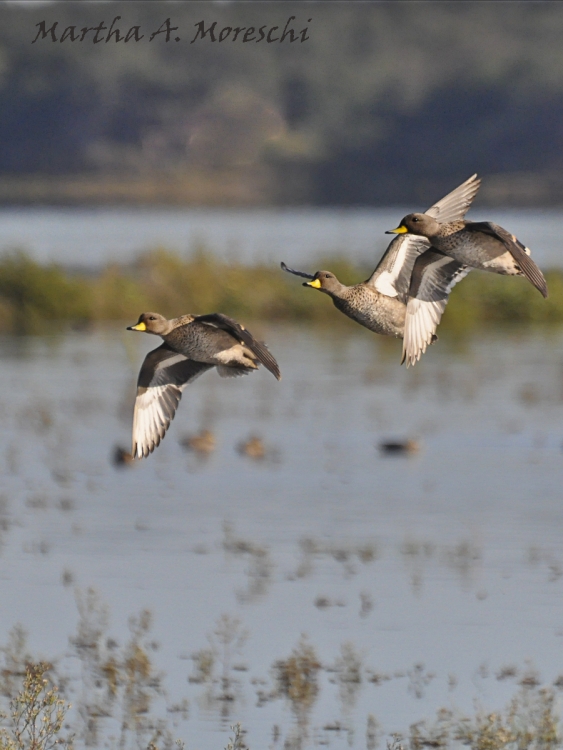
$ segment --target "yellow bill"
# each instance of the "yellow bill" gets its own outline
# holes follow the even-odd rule
[[[130,330],[145,332],[147,329],[146,325],[144,322],[141,322],[131,327],[128,329]]]
[[[319,279],[315,279],[315,280],[307,282],[306,281],[306,285],[317,289],[321,288],[321,283]]]
[[[391,234],[397,234],[408,233],[408,228],[403,225],[400,225],[400,226],[392,230],[387,231],[384,233]]]

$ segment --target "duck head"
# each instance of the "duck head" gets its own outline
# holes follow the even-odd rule
[[[411,213],[404,217],[397,228],[386,232],[386,234],[399,234],[408,233],[428,237],[438,233],[440,225],[434,218],[423,213]]]
[[[302,286],[308,286],[319,290],[330,295],[336,293],[341,289],[342,285],[338,280],[334,274],[329,271],[321,270],[316,273],[311,281],[304,282]]]
[[[157,313],[147,312],[140,315],[139,319],[136,325],[127,327],[127,330],[146,332],[157,335],[162,335],[168,333],[171,327],[170,322],[163,316]]]

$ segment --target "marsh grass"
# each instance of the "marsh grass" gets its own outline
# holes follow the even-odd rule
[[[295,715],[302,724],[305,720],[317,698],[319,691],[319,685],[318,674],[322,667],[314,648],[305,637],[302,637],[288,658],[275,661],[273,669],[277,686],[278,694],[288,699]]]
[[[130,619],[130,638],[122,647],[107,636],[107,610],[94,591],[83,592],[80,602],[80,620],[74,646],[82,662],[83,669],[78,690],[71,680],[62,678],[59,664],[31,660],[27,651],[25,631],[19,627],[13,629],[3,650],[2,691],[5,702],[9,699],[9,710],[0,713],[0,750],[72,750],[75,736],[80,746],[169,750],[186,747],[182,740],[175,740],[167,719],[156,719],[153,711],[155,698],[163,695],[162,675],[155,670],[149,653],[154,646],[149,637],[151,614],[145,611]],[[473,750],[554,750],[562,744],[560,721],[556,711],[556,693],[553,687],[540,686],[539,678],[519,681],[519,688],[505,709],[489,712],[478,706],[470,717],[452,708],[439,708],[434,719],[413,723],[404,735],[394,734],[387,740],[387,750],[424,750],[428,748],[454,749],[465,746]],[[333,667],[323,667],[312,644],[303,636],[287,659],[275,661],[273,668],[275,686],[268,700],[286,697],[297,724],[286,733],[283,748],[295,750],[309,746],[311,713],[321,690],[320,674],[323,670],[335,673],[340,687],[347,693],[341,696],[345,723],[336,720],[323,727],[325,733],[347,731],[349,742],[353,742],[354,728],[345,721],[363,681],[362,657],[351,643],[343,645]],[[214,656],[222,668],[218,681],[222,690],[232,689],[232,684],[225,686],[224,680],[230,678],[233,654],[240,649],[244,631],[236,617],[224,616],[217,621],[212,634]],[[384,733],[374,714],[367,714],[365,744],[367,750],[376,750]],[[248,750],[244,729],[236,722],[224,750]],[[411,681],[427,684],[431,675],[419,664],[408,675]],[[180,714],[187,720],[188,707],[186,699],[167,708],[168,714]],[[117,734],[108,733],[107,722],[113,718],[122,721]],[[506,667],[498,679],[517,675],[517,669]],[[78,695],[73,708],[65,697],[73,691]],[[275,725],[274,742],[276,746],[281,737],[281,728]],[[97,723],[96,731],[83,727],[84,720]]]
[[[109,264],[96,274],[71,272],[53,264],[43,265],[36,262],[19,249],[0,256],[0,332],[35,333],[51,329],[55,323],[81,326],[104,321],[135,321],[141,311],[152,309],[170,317],[186,312],[222,311],[235,317],[272,322],[303,322],[334,326],[352,325],[329,302],[310,290],[303,289],[298,280],[282,272],[276,264],[250,266],[220,260],[202,245],[185,259],[160,247],[143,254],[131,265]],[[441,327],[442,331],[465,332],[484,325],[496,324],[509,326],[563,324],[563,271],[555,270],[546,274],[551,296],[545,301],[524,279],[506,279],[494,274],[474,272],[453,290]],[[365,279],[373,269],[356,267],[345,258],[332,256],[307,265],[311,272],[327,266],[345,283],[352,284]]]
[[[234,734],[232,738],[230,738],[225,750],[249,750],[244,740],[244,732],[240,723],[237,723],[231,727]]]
[[[152,655],[158,646],[150,637],[152,618],[150,611],[144,610],[129,619],[129,639],[122,647],[108,635],[109,615],[108,609],[94,588],[84,592],[77,590],[76,597],[79,614],[79,621],[76,635],[71,638],[71,645],[81,664],[80,684],[75,703],[81,729],[78,735],[87,747],[100,745],[108,732],[114,732],[116,746],[122,750],[131,747],[173,748],[174,740],[166,718],[162,718],[161,704],[166,702],[166,695],[162,685],[163,674],[155,668]],[[179,704],[185,711],[188,707],[182,702],[172,708],[175,714]]]
[[[235,658],[241,655],[249,634],[239,618],[224,613],[217,620],[212,631],[206,636],[210,646],[194,652],[191,657],[195,671],[187,678],[190,683],[204,685],[204,691],[199,697],[199,704],[209,711],[218,711],[224,719],[229,717],[233,706],[242,693],[241,681],[233,672],[247,672],[247,667],[242,662],[235,663]]]
[[[186,697],[170,702],[164,687],[164,675],[155,665],[158,646],[152,636],[152,615],[147,609],[128,619],[128,634],[121,645],[109,635],[109,610],[95,589],[76,590],[78,621],[75,635],[70,640],[71,650],[64,658],[47,663],[33,658],[28,651],[26,633],[19,625],[13,628],[0,652],[0,726],[0,750],[55,750],[56,745],[71,750],[74,738],[80,747],[107,747],[117,750],[170,750],[187,747],[175,737],[180,720],[189,721],[191,708]],[[225,614],[218,618],[208,635],[209,646],[193,654],[194,671],[188,682],[200,686],[197,704],[224,720],[235,718],[253,686],[259,706],[284,698],[292,720],[288,727],[274,725],[274,747],[302,750],[321,738],[323,744],[330,743],[329,736],[345,732],[349,745],[355,745],[358,696],[362,690],[371,691],[389,681],[404,680],[404,694],[421,700],[433,679],[445,680],[445,675],[436,675],[420,663],[391,675],[378,673],[365,664],[365,656],[352,642],[344,642],[333,660],[322,664],[314,645],[303,635],[288,656],[273,662],[268,680],[254,677],[240,660],[249,633],[237,616]],[[515,695],[504,709],[491,711],[478,706],[470,716],[450,707],[440,709],[433,718],[413,723],[404,735],[393,735],[386,745],[393,750],[456,749],[464,746],[474,750],[554,750],[563,744],[557,707],[561,677],[548,687],[530,661],[520,667],[503,665],[495,673],[486,662],[477,671],[482,679],[492,674],[500,681],[514,680]],[[442,549],[462,558],[474,559],[473,548],[465,542],[445,548],[408,537],[399,551],[408,558],[427,554],[450,567]],[[378,557],[369,543],[325,546],[308,538],[301,543],[312,554],[321,554],[340,563],[369,549],[368,562]],[[237,535],[231,525],[225,524],[223,546],[226,553],[251,559],[258,545]],[[340,708],[321,725],[313,725],[314,712],[327,698],[320,695],[336,686]],[[374,714],[365,715],[365,748],[372,750],[382,745],[383,730]],[[226,750],[247,750],[246,733],[235,723]],[[448,684],[452,690],[458,680],[449,675]],[[69,675],[67,656],[74,664]]]
[[[479,708],[473,717],[460,716],[450,709],[442,709],[438,711],[435,722],[429,726],[425,721],[411,725],[409,741],[410,750],[422,750],[427,747],[440,748],[448,748],[460,744],[475,750],[541,750],[551,750],[561,745],[561,735],[558,716],[555,711],[555,695],[552,688],[522,687],[503,711],[488,713]]]
[[[53,750],[57,747],[73,750],[73,736],[64,737],[61,733],[66,714],[70,706],[64,699],[60,698],[58,689],[49,676],[53,665],[43,662],[26,665],[21,687],[10,702],[10,710],[7,725],[0,728],[0,750]]]

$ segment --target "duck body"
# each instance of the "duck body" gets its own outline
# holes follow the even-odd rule
[[[397,298],[386,296],[364,282],[351,286],[347,286],[339,282],[331,272],[325,271],[318,271],[313,280],[320,282],[319,290],[329,295],[338,310],[364,327],[378,334],[399,338],[403,337],[406,309],[406,304]],[[316,286],[312,283],[304,285]]]
[[[264,344],[256,340],[246,328],[233,319],[219,313],[198,316],[186,315],[169,320],[156,313],[142,313],[137,324],[127,329],[159,335],[165,342],[146,355],[139,374],[133,418],[132,455],[136,458],[148,456],[160,442],[174,417],[184,388],[200,375],[215,366],[220,376],[227,377],[242,375],[256,370],[261,363],[279,380],[281,376],[277,362]]]
[[[235,376],[249,371],[258,369],[258,357],[250,348],[225,330],[213,327],[199,321],[193,316],[183,316],[169,321],[173,326],[170,332],[162,335],[164,342],[174,351],[192,360],[217,367],[220,375],[224,377]]]
[[[413,213],[404,217],[399,227],[391,233],[408,233],[425,237],[431,244],[432,248],[469,267],[510,276],[525,276],[546,298],[547,294],[547,286],[542,273],[530,256],[530,250],[513,235],[502,227],[492,222],[476,222],[461,220],[441,224],[431,217],[424,214]]]
[[[493,237],[481,233],[477,236],[466,228],[474,222],[461,221],[439,226],[439,232],[428,237],[434,248],[466,265],[481,269],[506,275],[522,275],[513,257],[501,241]]]

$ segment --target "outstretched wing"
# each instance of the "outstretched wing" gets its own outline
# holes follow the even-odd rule
[[[220,313],[213,313],[195,317],[194,321],[208,325],[225,331],[250,349],[256,356],[261,363],[280,381],[281,375],[279,367],[275,359],[264,343],[257,341],[246,328],[230,317]]]
[[[134,409],[132,437],[132,454],[134,458],[147,457],[159,444],[175,415],[184,388],[197,377],[212,367],[212,365],[190,360],[173,350],[166,343],[147,354],[140,371],[137,386],[137,392]]]
[[[390,244],[372,275],[366,282],[378,291],[386,296],[397,297],[403,302],[407,302],[413,267],[419,256],[430,248],[430,242],[425,238],[414,235],[407,234],[397,236]],[[445,223],[463,219],[480,186],[480,179],[475,174],[431,207],[425,213],[431,216],[441,223]]]
[[[455,285],[469,273],[470,268],[432,248],[421,255],[414,265],[406,312],[403,345],[403,355],[401,364],[406,361],[407,367],[416,363],[434,338],[435,332],[446,306],[450,292]]]
[[[481,179],[475,174],[431,207],[425,213],[441,223],[447,223],[463,219],[469,208],[480,186]]]
[[[493,237],[502,242],[513,257],[515,261],[523,273],[528,279],[540,292],[544,297],[548,296],[547,284],[541,271],[534,261],[530,258],[530,250],[513,235],[503,228],[496,224],[491,222],[466,222],[466,229],[470,231],[480,232]]]
[[[408,296],[408,291],[413,267],[418,257],[430,248],[430,243],[426,238],[410,234],[404,234],[393,239],[371,277],[367,279],[365,283],[373,287],[380,293],[389,297],[397,297],[401,301],[406,303]]]

